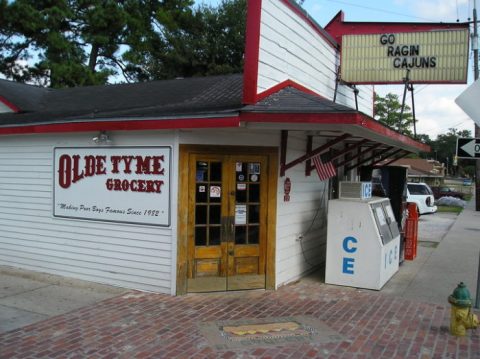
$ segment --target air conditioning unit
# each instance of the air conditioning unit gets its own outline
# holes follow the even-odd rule
[[[367,199],[372,197],[372,182],[351,182],[343,181],[339,183],[339,198],[358,199]]]

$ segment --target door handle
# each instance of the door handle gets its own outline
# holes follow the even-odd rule
[[[234,250],[229,250],[228,253],[229,256],[234,256]]]

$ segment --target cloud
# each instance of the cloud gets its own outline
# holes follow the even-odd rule
[[[473,136],[474,128],[474,123],[454,101],[466,88],[468,85],[416,85],[414,89],[415,105],[417,124],[417,134],[428,134],[433,140],[440,134],[444,134],[448,132],[449,128],[455,128],[459,130],[467,129],[471,131]],[[401,102],[403,95],[403,86],[376,86],[375,89],[380,96],[384,96],[385,94],[390,92],[398,95]],[[409,92],[405,103],[412,108],[411,94]]]

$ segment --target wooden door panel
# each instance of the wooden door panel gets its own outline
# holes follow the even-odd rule
[[[235,168],[235,175],[232,179],[232,188],[235,194],[232,199],[231,214],[234,219],[234,234],[229,245],[228,290],[265,288],[265,264],[266,232],[267,199],[265,195],[268,176],[266,157],[261,156],[233,156],[232,160]]]
[[[254,274],[259,274],[259,262],[258,257],[235,257],[234,260],[235,272],[237,275]]]
[[[226,273],[226,249],[224,225],[222,220],[228,213],[227,170],[224,163],[224,156],[191,154],[189,158],[189,166],[193,170],[189,177],[188,230],[188,250],[187,291],[192,292],[215,291],[223,291],[227,290]]]
[[[268,176],[266,156],[203,155],[191,154],[189,166],[195,170],[189,180],[189,208],[188,215],[189,251],[187,288],[188,292],[251,289],[265,288],[266,238],[267,190]]]
[[[203,277],[220,276],[221,274],[221,266],[220,259],[216,258],[212,259],[195,259],[195,277]]]
[[[258,257],[260,254],[260,250],[259,246],[241,245],[236,245],[234,249],[234,257],[247,257],[251,256],[254,257]]]

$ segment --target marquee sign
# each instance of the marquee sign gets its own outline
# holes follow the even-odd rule
[[[87,148],[54,148],[54,192],[53,215],[59,217],[153,225],[164,226],[170,226],[170,181],[171,147],[119,147],[103,148],[91,147]]]
[[[342,49],[341,72],[342,80],[351,83],[402,83],[409,69],[409,82],[418,83],[467,83],[468,56],[469,52],[468,47],[469,36],[468,29],[453,29],[451,30],[443,30],[419,32],[392,33],[357,35],[343,35],[342,40]]]

